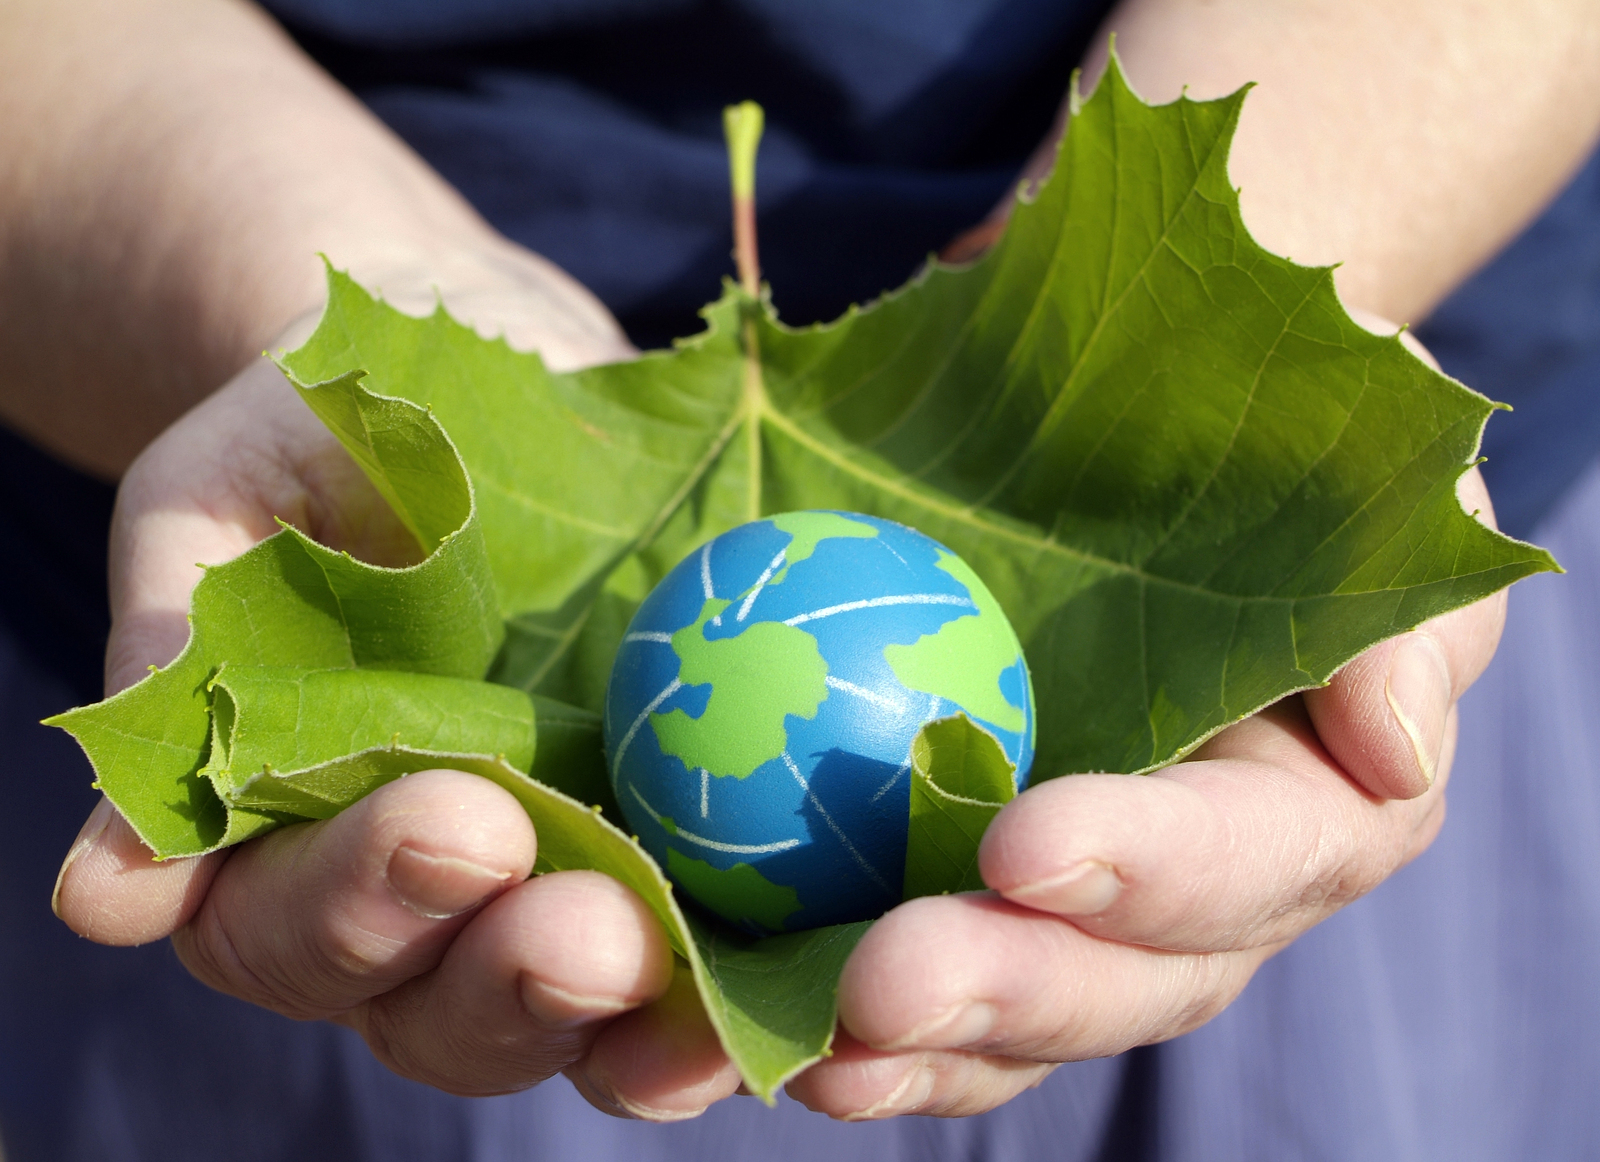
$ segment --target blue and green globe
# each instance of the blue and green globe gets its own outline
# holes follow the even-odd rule
[[[647,597],[629,626],[613,667],[606,697],[604,731],[611,780],[621,809],[643,844],[679,887],[705,907],[750,932],[775,933],[875,917],[900,901],[908,829],[911,745],[923,724],[962,712],[993,734],[1016,764],[1019,790],[1031,765],[1035,722],[1030,677],[1015,633],[989,590],[963,560],[925,535],[896,523],[854,513],[808,511],[780,514],[732,529],[680,562]]]

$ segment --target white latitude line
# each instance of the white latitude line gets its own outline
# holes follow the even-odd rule
[[[673,637],[669,633],[657,631],[639,631],[626,634],[623,640],[624,644],[636,642],[652,642],[670,644]]]
[[[910,594],[888,596],[845,603],[798,615],[786,620],[783,624],[793,626],[838,614],[869,608],[900,605],[949,605],[976,608],[971,600],[951,594]]]
[[[627,749],[648,717],[652,713],[668,698],[683,686],[681,681],[675,677],[639,714],[633,722],[620,743],[612,765],[613,778],[619,772],[623,757]]]
[[[706,848],[730,854],[767,854],[787,850],[799,846],[801,841],[797,839],[787,839],[761,845],[738,845],[719,842],[696,835],[681,828],[674,822],[672,833],[677,837]],[[659,824],[664,826],[663,816],[653,809],[631,781],[628,788],[642,808]]]
[[[754,602],[785,558],[787,546],[778,552],[766,569],[760,576],[754,586],[741,605],[736,617],[736,621],[742,622],[747,616]]]
[[[785,750],[781,757],[793,776],[805,792],[808,800],[852,857],[874,882],[886,891],[893,891],[873,866],[868,863],[821,804],[790,755]]]
[[[898,701],[850,682],[827,674],[824,681],[828,687],[853,695],[898,714],[904,713],[906,707]]]

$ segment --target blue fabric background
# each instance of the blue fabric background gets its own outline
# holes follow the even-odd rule
[[[958,1122],[830,1123],[785,1100],[776,1112],[735,1098],[693,1122],[663,1128],[602,1118],[558,1080],[525,1094],[476,1102],[449,1097],[388,1075],[349,1032],[289,1022],[210,992],[186,977],[167,946],[111,951],[75,939],[47,910],[54,869],[94,798],[86,765],[66,735],[35,725],[44,714],[97,696],[108,493],[0,432],[0,531],[11,563],[0,580],[0,1134],[12,1160],[232,1159],[623,1160],[1108,1160],[1584,1158],[1598,1140],[1600,912],[1600,668],[1594,649],[1600,616],[1600,161],[1592,161],[1545,216],[1418,330],[1454,375],[1518,409],[1490,421],[1486,467],[1505,526],[1551,545],[1570,573],[1518,585],[1501,654],[1464,702],[1449,825],[1425,857],[1271,961],[1237,1004],[1202,1030],[1168,1045],[1059,1069],[1044,1085],[991,1114]],[[791,322],[822,318],[903,281],[929,251],[984,214],[1042,132],[1103,5],[994,0],[691,3],[668,0],[277,0],[273,8],[309,48],[512,236],[555,258],[601,294],[639,341],[653,345],[696,328],[694,311],[728,271],[726,183],[716,110],[744,96],[763,100],[774,123],[761,157],[763,251],[780,308]]]

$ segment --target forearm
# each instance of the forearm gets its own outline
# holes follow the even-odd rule
[[[266,16],[239,0],[14,0],[0,10],[0,343],[0,419],[68,458],[106,476],[116,475],[152,436],[259,352],[294,318],[316,309],[323,294],[318,252],[389,292],[427,296],[470,266],[462,282],[554,280],[558,294],[585,296],[557,272],[501,240],[445,182],[293,45]],[[585,302],[594,317],[578,321],[605,330],[607,321],[596,303]]]
[[[1124,0],[1108,19],[1086,68],[1085,92],[1104,68],[1105,32],[1116,31],[1118,51],[1133,85],[1151,102],[1219,96],[1253,80],[1258,83],[1245,105],[1229,166],[1247,225],[1263,246],[1308,264],[1342,263],[1335,280],[1346,303],[1398,321],[1416,321],[1533,218],[1587,155],[1600,128],[1600,8],[1590,0],[1552,0],[1513,4],[1462,0]]]

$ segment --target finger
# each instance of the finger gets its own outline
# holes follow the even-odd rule
[[[831,1055],[788,1083],[785,1091],[810,1109],[846,1121],[878,1120],[912,1113],[947,1117],[968,1116],[995,1108],[1044,1080],[1055,1066],[1002,1056],[949,1051],[886,1052],[872,1049],[842,1031],[836,1036]]]
[[[379,1058],[400,1074],[461,1095],[484,1095],[511,1092],[542,1081],[578,1059],[606,1021],[663,995],[671,979],[672,955],[659,921],[636,894],[609,876],[590,870],[545,874],[506,892],[475,917],[455,940],[436,970],[361,1005],[340,1019],[361,1031]]]
[[[164,938],[194,916],[227,853],[159,862],[107,798],[100,799],[67,854],[57,877],[51,903],[56,915],[81,936],[108,945],[133,946]]]
[[[1086,931],[1111,939],[1182,951],[1222,951],[1287,940],[1382,881],[1437,830],[1432,815],[1442,807],[1443,777],[1425,795],[1409,801],[1378,800],[1354,786],[1320,746],[1296,698],[1290,699],[1234,726],[1207,745],[1204,760],[1181,763],[1149,776],[1077,775],[1048,781],[1025,792],[999,812],[980,845],[979,867],[986,883],[1012,901],[1071,918]]]
[[[1040,1062],[1056,1062],[1097,1057],[1180,1035],[1209,1019],[1234,998],[1275,946],[1226,953],[1194,954],[1160,952],[1095,938],[1068,921],[1025,909],[986,892],[919,899],[896,908],[869,929],[847,962],[839,987],[839,1020],[853,1037],[877,1049],[897,1053],[954,1050]]]
[[[598,1109],[614,1115],[664,1123],[695,1117],[715,1102],[736,1093],[741,1079],[723,1050],[701,1004],[690,970],[680,961],[675,963],[670,987],[660,999],[607,1025],[599,1034],[585,1057],[566,1072],[576,1088]]]
[[[1372,794],[1393,798],[1410,798],[1424,793],[1437,776],[1447,714],[1451,705],[1479,676],[1494,654],[1504,623],[1507,596],[1504,590],[1480,601],[1427,622],[1414,631],[1374,646],[1338,671],[1326,687],[1305,692],[1305,704],[1324,746],[1345,770]],[[1458,491],[1465,507],[1493,528],[1492,508],[1480,474],[1475,467],[1463,477]]]
[[[325,1017],[340,1013],[435,966],[473,911],[530,873],[535,853],[534,829],[511,794],[480,777],[456,771],[428,771],[385,785],[330,820],[284,828],[238,848],[221,868],[193,919],[173,934],[174,949],[193,974],[216,989],[296,1018]]]

